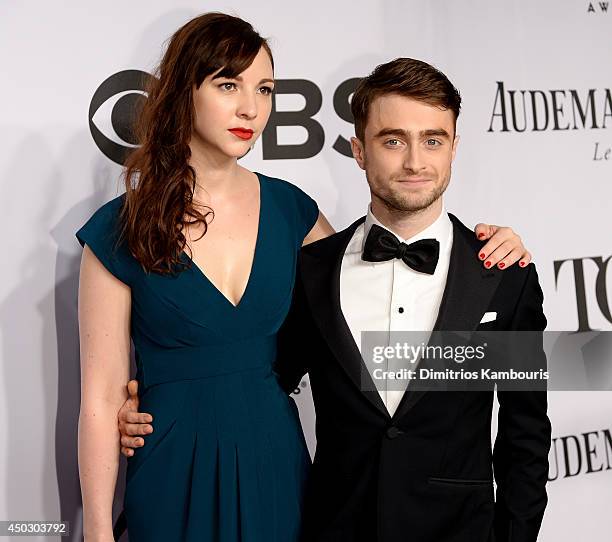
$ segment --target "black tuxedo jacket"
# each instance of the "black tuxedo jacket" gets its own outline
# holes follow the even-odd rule
[[[407,391],[392,418],[377,391],[362,391],[361,378],[363,362],[341,310],[339,277],[344,250],[363,217],[343,231],[304,247],[301,251],[292,307],[279,335],[276,373],[286,392],[294,390],[305,373],[309,373],[316,414],[317,447],[304,505],[304,542],[535,542],[547,501],[546,488],[551,429],[547,413],[546,391],[499,391],[498,432],[493,452],[491,448],[491,424],[493,392],[463,392]],[[534,266],[486,270],[476,257],[482,243],[452,214],[454,236],[448,278],[434,330],[543,330],[547,324],[542,309],[543,296]],[[480,321],[485,311],[497,311],[497,320],[481,325]],[[493,474],[498,488],[494,499]]]

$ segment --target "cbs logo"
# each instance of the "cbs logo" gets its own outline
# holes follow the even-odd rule
[[[323,95],[320,88],[314,82],[304,79],[277,79],[274,93],[270,118],[261,138],[264,160],[293,159],[305,159],[313,157],[323,150],[325,143],[325,132],[323,126],[313,117],[320,111],[323,101]],[[92,136],[97,146],[108,158],[121,165],[130,151],[138,145],[132,129],[134,120],[146,96],[147,84],[153,76],[149,73],[137,70],[126,70],[114,74],[106,79],[93,94],[89,110],[89,125]],[[351,78],[344,81],[336,88],[333,98],[333,110],[339,118],[348,123],[353,124],[353,118],[350,109],[350,100],[361,78]],[[288,144],[279,143],[278,127],[297,127],[306,133],[306,140],[300,143]],[[299,110],[278,110],[276,97],[283,94],[300,96],[305,105]],[[341,135],[337,135],[331,148],[345,157],[352,157],[350,142]]]

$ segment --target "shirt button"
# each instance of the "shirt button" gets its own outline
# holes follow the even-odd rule
[[[398,311],[400,314],[404,312],[404,308],[403,307],[400,307],[399,306]]]

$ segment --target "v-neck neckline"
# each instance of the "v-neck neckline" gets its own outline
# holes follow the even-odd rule
[[[260,243],[262,236],[262,222],[264,202],[264,184],[260,173],[254,171],[259,183],[259,209],[258,224],[255,245],[249,274],[245,288],[237,304],[233,303],[216,285],[204,272],[200,266],[183,250],[181,254],[191,263],[194,270],[225,302],[231,309],[236,310],[240,309],[243,305],[251,286],[256,269],[258,254],[260,251]]]

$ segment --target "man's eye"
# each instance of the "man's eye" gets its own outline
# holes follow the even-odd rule
[[[428,139],[427,141],[427,145],[430,146],[437,146],[441,143],[438,140],[434,139]]]
[[[397,139],[389,139],[391,140],[387,140],[386,144],[390,146],[398,146],[399,144],[399,140]]]

